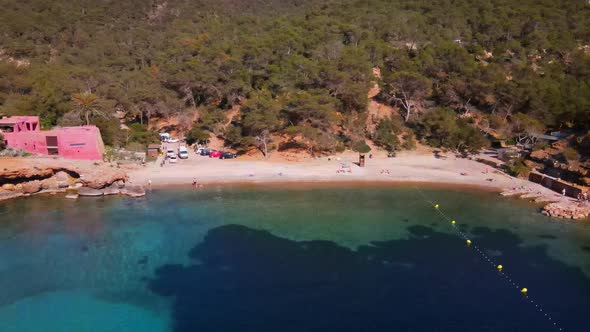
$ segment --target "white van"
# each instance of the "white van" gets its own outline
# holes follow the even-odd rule
[[[160,139],[163,142],[169,142],[167,141],[171,138],[170,137],[169,133],[159,133]]]
[[[176,157],[176,154],[175,154],[173,149],[168,148],[166,152],[166,156],[167,158]]]
[[[181,159],[188,159],[188,150],[186,146],[179,146],[178,149],[178,157]]]

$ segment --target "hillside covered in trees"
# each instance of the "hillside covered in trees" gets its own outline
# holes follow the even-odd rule
[[[314,154],[353,148],[366,139],[387,149],[412,148],[415,138],[432,145],[462,151],[475,151],[488,143],[483,133],[511,138],[523,133],[569,129],[582,135],[590,129],[590,6],[586,0],[346,0],[332,1],[310,0],[122,0],[0,0],[0,114],[40,114],[45,127],[91,123],[100,127],[107,145],[122,146],[134,142],[147,143],[156,135],[146,129],[157,119],[172,117],[180,118],[176,130],[188,134],[189,141],[202,140],[215,135],[237,150],[271,144],[278,136]],[[393,107],[391,113],[377,117],[368,112],[369,93],[375,83],[381,88],[373,100]],[[130,129],[121,129],[118,117],[123,117]]]

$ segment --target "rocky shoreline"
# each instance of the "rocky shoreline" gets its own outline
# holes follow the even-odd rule
[[[143,186],[139,185],[129,184],[126,171],[105,163],[77,162],[48,159],[24,159],[12,160],[2,158],[0,162],[0,201],[10,199],[40,194],[53,194],[62,193],[66,194],[66,198],[76,198],[83,196],[123,195],[133,197],[140,197],[146,195]]]
[[[535,191],[529,188],[517,188],[519,189],[506,190],[501,193],[502,196],[514,197],[518,197],[522,199],[528,199],[538,203],[542,203],[546,204],[542,209],[541,213],[547,216],[552,217],[565,219],[580,220],[590,217],[590,203],[579,202],[573,199],[557,194],[558,193],[547,194],[540,191]]]

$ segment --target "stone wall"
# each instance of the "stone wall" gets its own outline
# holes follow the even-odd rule
[[[529,176],[529,179],[531,182],[538,183],[545,187],[557,192],[561,194],[565,188],[566,192],[566,196],[577,198],[579,194],[584,191],[580,188],[570,184],[548,176],[541,174],[532,172]]]

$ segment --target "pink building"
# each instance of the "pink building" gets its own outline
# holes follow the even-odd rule
[[[13,116],[11,117],[5,117],[0,119],[0,131],[3,135],[8,147],[15,149],[22,149],[30,153],[59,156],[70,159],[101,160],[104,152],[104,146],[99,129],[95,126],[65,127],[44,131],[40,130],[39,118],[36,116]]]

